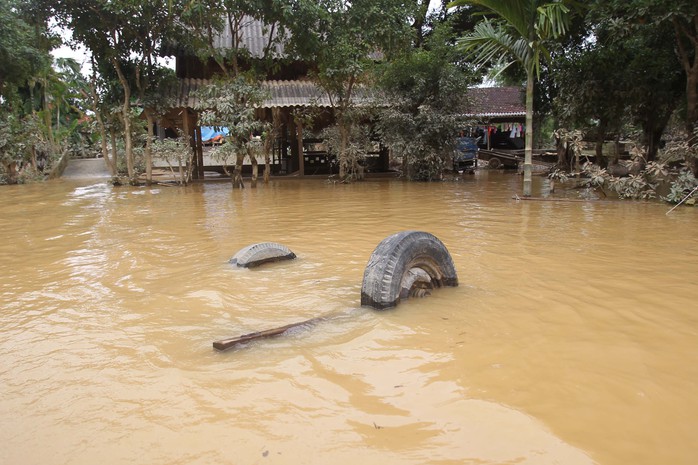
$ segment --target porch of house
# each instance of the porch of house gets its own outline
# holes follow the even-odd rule
[[[318,137],[319,131],[333,123],[330,99],[315,84],[307,80],[291,80],[287,81],[264,81],[263,86],[271,97],[257,111],[257,118],[272,123],[277,129],[277,136],[273,143],[270,159],[271,176],[305,176],[338,174],[337,158],[328,151],[326,143]],[[193,179],[203,179],[206,173],[224,174],[225,168],[213,154],[216,144],[202,138],[202,130],[198,120],[196,90],[209,81],[201,79],[179,79],[178,88],[173,90],[177,106],[160,119],[158,126],[160,137],[173,137],[179,132],[189,135],[195,155]],[[367,173],[389,172],[389,155],[386,147],[377,142],[362,163]],[[322,110],[311,126],[305,125],[301,119],[293,116],[296,111],[311,107]],[[243,166],[243,175],[251,173],[252,163],[247,157]],[[265,166],[264,155],[257,156],[258,166]]]

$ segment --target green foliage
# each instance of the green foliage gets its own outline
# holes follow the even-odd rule
[[[657,197],[656,196],[657,183],[652,182],[652,177],[646,172],[637,175],[631,174],[627,177],[619,177],[611,176],[607,182],[608,186],[617,194],[620,199],[640,199],[645,200]]]
[[[6,97],[6,85],[24,86],[34,75],[38,70],[47,68],[50,64],[50,59],[47,50],[38,46],[33,25],[29,19],[22,16],[21,11],[25,2],[18,0],[0,0],[0,97]]]
[[[308,0],[297,0],[293,2],[282,0],[188,0],[179,17],[188,32],[177,39],[178,46],[187,48],[205,62],[211,59],[217,64],[220,72],[227,76],[238,76],[242,71],[241,60],[245,59],[245,64],[250,66],[255,73],[264,74],[277,65],[279,60],[287,59],[279,51],[289,47],[288,27],[302,21],[302,7],[306,4],[313,4]],[[262,23],[266,41],[261,48],[261,54],[253,56],[235,38],[240,37],[252,21]],[[227,29],[232,40],[229,47],[220,47],[216,36]]]
[[[646,159],[651,160],[655,159],[659,139],[672,113],[684,95],[684,76],[675,54],[673,39],[674,32],[670,24],[653,22],[633,27],[632,32],[613,18],[606,16],[601,8],[591,10],[586,22],[594,40],[587,40],[578,46],[570,48],[555,61],[554,78],[559,88],[555,111],[565,125],[582,128],[601,144],[605,139],[619,135],[626,124],[632,124],[641,130],[640,143],[647,148]]]
[[[217,154],[226,158],[234,151],[236,160],[233,187],[243,187],[241,173],[244,157],[251,153],[253,135],[263,133],[268,127],[256,117],[256,110],[268,97],[267,92],[261,87],[260,83],[245,75],[239,75],[232,78],[215,80],[210,84],[199,89],[196,94],[198,99],[197,108],[200,112],[199,124],[217,127],[226,127],[229,131],[225,148]]]
[[[162,140],[158,139],[153,140],[151,148],[153,159],[157,159],[166,162],[172,174],[173,179],[179,184],[184,185],[188,184],[191,180],[194,153],[186,137],[181,136],[175,139],[167,138]]]
[[[647,171],[643,171],[638,174],[631,174],[625,177],[615,176],[609,173],[607,169],[601,168],[595,164],[586,161],[579,172],[568,175],[559,170],[548,176],[563,183],[575,178],[580,178],[583,186],[601,191],[605,196],[607,190],[615,193],[621,199],[650,199],[656,197],[656,191],[659,179],[654,177],[653,173],[654,169]]]
[[[476,24],[472,33],[464,35],[458,42],[460,47],[465,51],[480,65],[488,65],[499,62],[501,58],[508,58],[510,63],[519,62],[528,73],[540,76],[541,61],[550,57],[546,42],[557,39],[566,33],[569,27],[569,16],[570,10],[563,1],[509,0],[457,0],[450,3],[449,6],[477,5],[485,8],[495,14],[498,19],[492,20],[486,18]]]
[[[334,154],[340,153],[340,150],[344,150],[344,156],[337,159],[339,164],[340,172],[345,173],[345,177],[339,181],[344,182],[363,179],[363,167],[362,163],[373,146],[370,130],[366,125],[350,124],[351,132],[346,140],[346,146],[342,145],[345,139],[342,136],[341,132],[342,128],[338,126],[330,126],[322,131],[321,136],[327,145],[329,153]]]
[[[567,171],[555,168],[552,172],[550,172],[547,177],[553,181],[558,181],[562,183],[565,183],[569,181],[570,177],[569,173]]]
[[[451,112],[445,107],[434,107],[427,105],[421,105],[416,112],[409,111],[409,105],[390,105],[380,110],[377,128],[382,140],[391,150],[393,156],[402,159],[404,168],[409,179],[424,181],[441,179],[445,167],[453,152],[455,140],[458,130],[464,123],[458,114]],[[459,107],[454,105],[451,110]],[[454,94],[454,100],[458,99]]]
[[[351,142],[348,138],[354,133],[356,97],[358,87],[369,85],[376,62],[392,56],[409,45],[414,32],[410,27],[409,19],[412,6],[403,0],[360,0],[349,2],[341,0],[320,0],[314,5],[302,3],[306,18],[302,21],[305,31],[294,26],[292,46],[302,59],[315,63],[313,77],[329,96],[334,111],[340,142],[337,148],[341,179],[346,177],[345,168],[353,165],[353,156],[349,151]]]
[[[433,181],[439,181],[443,179],[443,174],[446,168],[445,158],[434,153],[427,152],[421,153],[413,151],[406,155],[403,161],[407,164],[408,168],[407,175],[409,180],[430,182]]]
[[[48,32],[47,17],[36,2],[20,0],[0,0],[0,99],[0,113],[4,115],[5,133],[16,132],[17,139],[10,148],[5,148],[3,157],[7,163],[3,163],[8,182],[17,182],[42,178],[44,172],[48,171],[65,146],[77,114],[78,102],[71,94],[73,90],[67,69],[70,64],[66,61],[59,62],[56,70],[51,67],[50,49],[55,45],[55,37]]]
[[[175,88],[178,84],[178,80],[173,69],[157,66],[150,70],[150,76],[148,79],[148,84],[139,97],[139,102],[149,113],[155,117],[163,116],[168,110],[174,107],[173,93],[166,90]]]
[[[238,148],[244,148],[248,144],[253,133],[263,131],[264,127],[263,123],[256,118],[256,109],[268,98],[268,94],[259,83],[246,76],[242,75],[231,79],[222,79],[214,80],[208,85],[199,89],[196,94],[198,101],[196,109],[201,110],[200,121],[202,125],[221,127],[227,127],[230,132],[230,139]]]
[[[19,129],[19,123],[14,115],[10,114],[8,115],[0,115],[0,162],[3,169],[0,180],[4,182],[14,183],[17,181],[16,174],[16,165],[22,162],[24,156],[20,147],[21,135]]]
[[[84,45],[92,55],[93,67],[99,71],[103,86],[104,96],[107,105],[114,105],[119,102],[122,122],[126,165],[131,178],[135,178],[135,151],[130,117],[133,101],[137,98],[143,103],[154,105],[146,109],[145,114],[151,130],[154,114],[158,114],[163,78],[162,67],[159,62],[165,42],[181,38],[186,32],[184,26],[178,19],[187,3],[174,0],[98,0],[87,2],[80,0],[35,0],[55,15],[61,26],[71,29],[74,41]],[[146,171],[150,179],[150,138],[145,151]],[[95,103],[94,110],[103,109]]]
[[[695,190],[698,188],[698,181],[691,171],[685,168],[680,170],[678,174],[671,184],[669,192],[667,195],[662,197],[662,199],[668,202],[676,204],[680,203],[684,203],[688,205],[696,205],[698,198],[698,191]]]
[[[647,27],[664,28],[669,31],[673,31],[673,39],[665,38],[665,44],[660,48],[671,47],[675,50],[678,62],[684,73],[679,79],[684,85],[685,108],[682,112],[689,138],[693,129],[698,123],[698,69],[696,65],[698,58],[698,3],[693,0],[632,0],[628,1],[614,0],[602,1],[594,3],[601,16],[609,19],[609,23],[615,26],[615,32],[622,31],[627,35],[622,38],[631,37]],[[698,163],[694,163],[692,167],[694,174],[698,174]],[[698,143],[698,139],[692,138],[688,140],[691,145]],[[650,64],[655,61],[650,50]],[[657,83],[657,87],[661,89],[662,83]]]
[[[235,164],[236,156],[239,150],[244,150],[244,148],[237,147],[235,144],[227,142],[213,147],[209,153],[210,158],[217,162],[222,167],[225,174],[230,175],[228,167]]]
[[[688,165],[695,164],[698,160],[698,144],[694,144],[690,143],[691,139],[698,140],[698,125],[694,130],[692,136],[687,135],[685,132],[679,132],[678,137],[667,142],[662,154],[662,159],[667,163],[678,162],[682,162]]]
[[[695,194],[698,182],[691,172],[685,166],[677,171],[673,171],[663,162],[647,162],[642,169],[635,173],[631,173],[626,176],[614,176],[606,169],[601,168],[597,165],[587,162],[582,167],[579,173],[568,174],[563,171],[557,170],[550,174],[549,178],[566,184],[572,179],[580,178],[582,186],[599,191],[606,196],[607,191],[616,194],[619,199],[648,200],[658,198],[671,203],[683,202],[693,206],[698,198]],[[668,189],[668,195],[661,195],[660,191]]]
[[[448,43],[453,34],[449,23],[438,26],[426,40],[423,48],[410,50],[382,66],[378,81],[386,100],[383,105],[379,105],[377,128],[382,140],[391,150],[393,156],[401,158],[410,179],[421,180],[441,179],[443,170],[453,153],[455,137],[462,125],[461,109],[464,105],[468,87],[474,76],[464,73],[458,66],[456,53]]]
[[[30,115],[20,119],[14,114],[0,114],[0,183],[23,183],[44,178],[44,173],[50,171],[56,158],[50,151],[50,146],[41,129],[42,123],[36,115]]]
[[[510,64],[518,62],[526,72],[526,127],[523,188],[524,196],[530,196],[532,181],[531,177],[533,142],[533,117],[534,79],[540,78],[541,62],[550,60],[548,41],[559,39],[568,29],[570,10],[564,0],[546,2],[537,0],[455,0],[448,6],[477,5],[485,8],[488,14],[495,14],[496,20],[485,19],[476,25],[473,31],[459,39],[458,44],[463,51],[480,65],[489,65],[508,60]]]

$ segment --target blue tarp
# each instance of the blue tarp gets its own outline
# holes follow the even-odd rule
[[[223,137],[227,136],[229,132],[228,128],[222,127],[217,127],[201,126],[202,142],[207,142],[213,139],[217,136],[223,136]]]

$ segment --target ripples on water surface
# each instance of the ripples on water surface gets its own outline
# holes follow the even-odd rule
[[[698,360],[696,298],[698,212],[684,207],[666,216],[667,205],[629,202],[567,203],[513,201],[520,177],[482,172],[459,183],[427,184],[374,181],[345,186],[317,181],[286,180],[233,193],[227,183],[178,188],[114,188],[102,183],[3,187],[1,204],[0,359],[0,464],[386,464],[695,464],[698,423]],[[359,307],[361,279],[368,256],[382,238],[403,229],[425,229],[443,240],[454,258],[461,285],[380,313]],[[254,270],[232,269],[226,262],[240,248],[259,241],[277,241],[290,247],[300,258]],[[224,353],[212,351],[211,341],[327,314],[336,315],[314,327]]]

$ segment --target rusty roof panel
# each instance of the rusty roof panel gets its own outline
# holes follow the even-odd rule
[[[468,100],[469,104],[466,113],[467,116],[488,117],[525,116],[526,112],[525,105],[525,95],[523,91],[520,87],[512,86],[510,87],[490,87],[472,88],[468,90]]]

